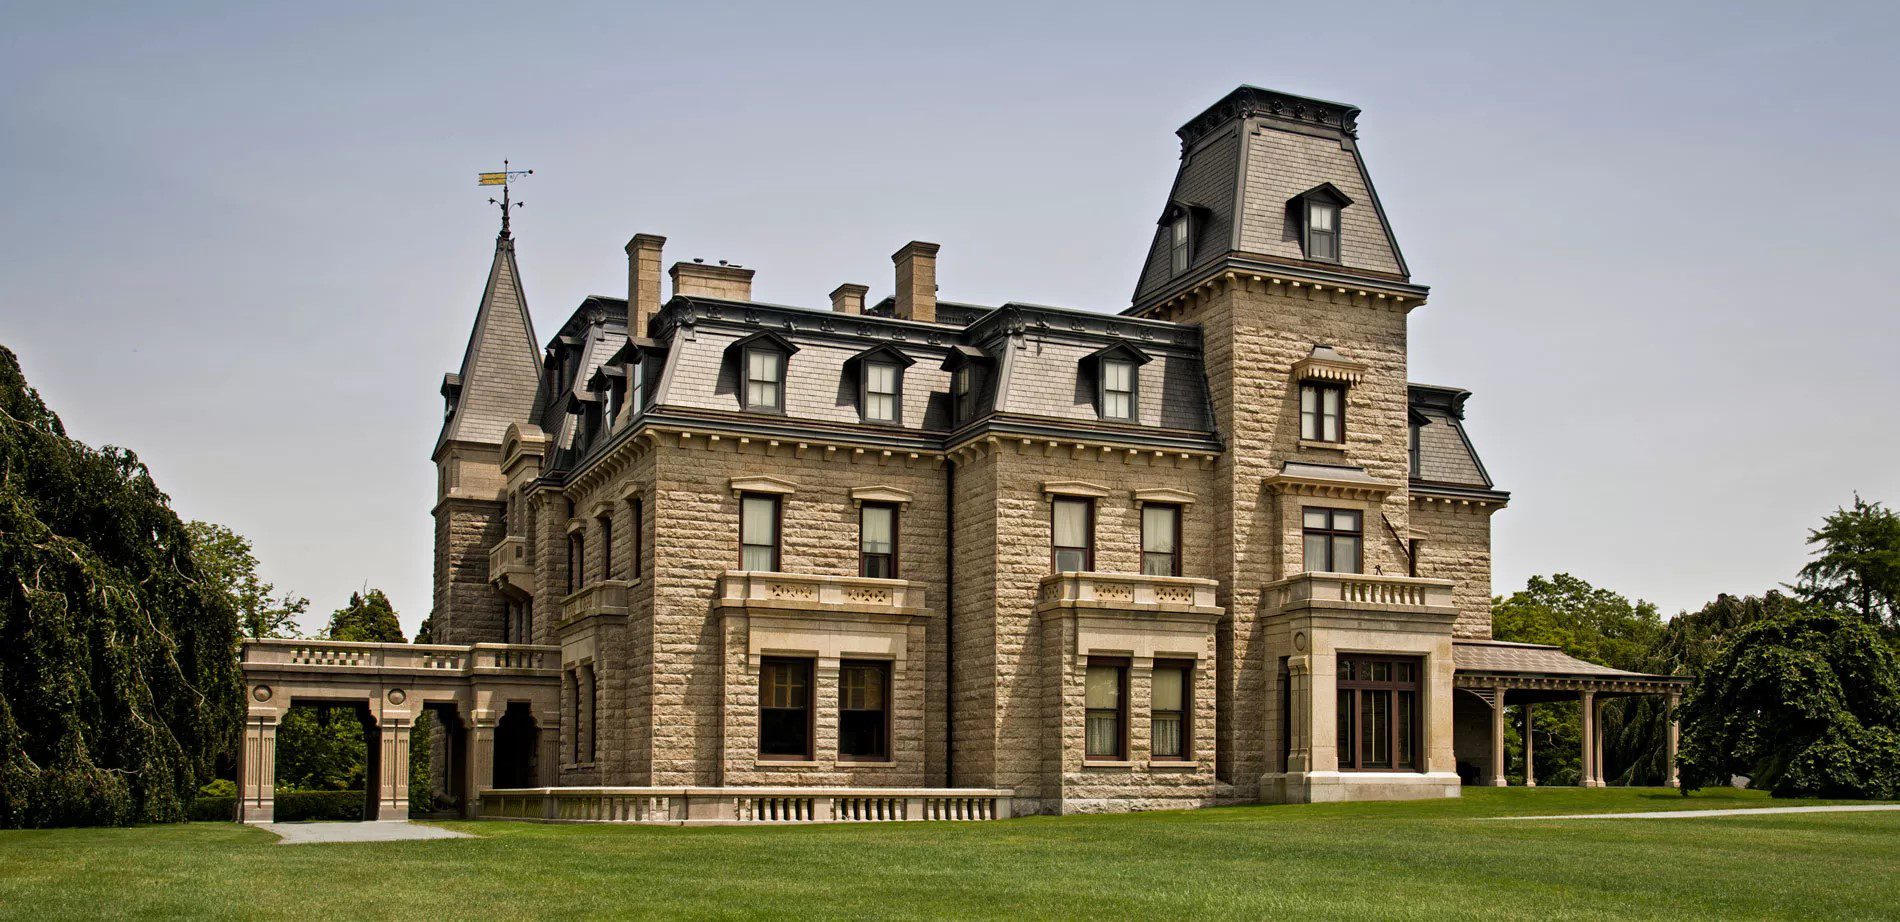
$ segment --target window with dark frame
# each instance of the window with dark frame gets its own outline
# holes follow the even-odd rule
[[[1339,207],[1336,203],[1309,198],[1305,202],[1306,259],[1331,262],[1339,262]]]
[[[1409,474],[1411,478],[1420,478],[1421,464],[1421,426],[1415,422],[1409,426],[1409,448],[1408,452]]]
[[[614,533],[612,520],[610,516],[601,516],[598,520],[602,556],[600,572],[602,580],[609,580],[613,578]]]
[[[1154,667],[1151,691],[1151,756],[1159,760],[1186,760],[1192,757],[1191,725],[1192,663],[1157,661]]]
[[[898,509],[894,504],[866,502],[860,507],[860,576],[875,578],[897,578],[896,542],[897,537]]]
[[[863,366],[863,417],[865,422],[884,423],[899,422],[899,370],[896,365],[882,362],[866,362]]]
[[[1147,503],[1142,506],[1142,548],[1141,573],[1151,576],[1181,576],[1180,548],[1182,509],[1177,504]]]
[[[627,366],[626,381],[628,416],[638,415],[644,407],[644,364],[637,355]]]
[[[1108,660],[1089,658],[1085,673],[1085,760],[1117,761],[1126,758],[1127,694],[1127,662],[1123,660]]]
[[[1190,216],[1184,211],[1175,216],[1170,223],[1170,256],[1171,274],[1178,275],[1186,271],[1189,265],[1190,249]]]
[[[1339,654],[1337,661],[1337,746],[1340,770],[1381,771],[1418,769],[1419,708],[1421,661],[1413,657],[1388,657]]]
[[[1136,367],[1134,363],[1126,360],[1106,359],[1100,363],[1100,400],[1101,416],[1107,420],[1134,421],[1136,416]]]
[[[644,528],[643,499],[637,496],[630,499],[630,556],[629,579],[639,579],[643,574]]]
[[[763,759],[807,760],[812,757],[813,722],[812,663],[811,659],[765,658],[760,665],[760,686],[759,757]]]
[[[1361,511],[1310,507],[1303,509],[1304,569],[1308,572],[1362,573],[1362,515]]]
[[[786,355],[777,349],[761,347],[753,347],[744,350],[745,382],[745,409],[756,411],[782,412],[784,408],[784,383]]]
[[[1051,502],[1052,535],[1052,567],[1054,572],[1087,572],[1093,570],[1094,504],[1092,500],[1058,496]]]
[[[570,594],[584,587],[585,583],[584,558],[585,554],[585,540],[583,532],[577,529],[568,535],[568,552],[566,589]]]
[[[1339,384],[1307,382],[1302,384],[1300,389],[1301,411],[1301,438],[1309,441],[1345,442],[1345,420],[1346,392],[1344,386]]]
[[[888,662],[845,660],[840,665],[839,714],[839,756],[846,760],[884,760],[890,757],[890,710],[889,706],[891,671]]]
[[[775,495],[743,493],[740,500],[741,570],[776,572],[780,565],[780,528],[781,498]]]
[[[965,364],[954,371],[952,375],[952,392],[955,415],[957,423],[967,422],[977,417],[977,394],[976,369],[973,365]]]

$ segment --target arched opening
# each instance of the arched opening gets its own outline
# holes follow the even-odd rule
[[[496,726],[494,741],[493,786],[497,788],[520,788],[535,786],[540,731],[534,719],[530,704],[524,701],[511,701]]]
[[[377,817],[378,734],[366,701],[295,698],[276,728],[275,777],[275,821],[355,821]]]

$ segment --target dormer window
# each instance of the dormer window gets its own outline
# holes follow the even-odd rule
[[[1353,201],[1331,183],[1324,183],[1294,198],[1289,204],[1300,229],[1305,258],[1309,260],[1338,263],[1341,257],[1341,211]]]
[[[1098,413],[1102,420],[1133,423],[1138,420],[1138,368],[1151,360],[1147,354],[1125,342],[1117,342],[1090,355],[1083,360],[1083,371],[1085,375],[1092,373],[1095,379]]]
[[[880,344],[854,356],[846,362],[847,377],[855,375],[858,389],[860,413],[863,422],[888,425],[900,424],[902,420],[902,382],[904,369],[915,361],[899,349],[889,344]]]
[[[741,403],[744,410],[755,412],[784,414],[786,410],[786,395],[785,390],[788,359],[798,348],[783,337],[769,331],[752,334],[733,343],[728,350],[738,353]]]
[[[956,424],[966,423],[976,418],[981,411],[982,376],[989,360],[988,355],[976,347],[961,344],[954,346],[943,364],[943,369],[951,372],[951,397],[954,420]]]
[[[1189,265],[1190,245],[1190,222],[1188,213],[1184,209],[1174,217],[1170,224],[1170,256],[1171,274],[1178,275],[1186,271]]]

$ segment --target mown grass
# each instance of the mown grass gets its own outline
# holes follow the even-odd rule
[[[1662,790],[1474,789],[1458,800],[1392,804],[1264,806],[1098,817],[1035,817],[996,823],[681,829],[488,822],[445,824],[482,838],[410,843],[278,846],[270,833],[226,823],[128,829],[0,832],[0,916],[41,920],[129,915],[435,919],[508,916],[827,917],[1033,917],[1720,918],[1900,917],[1900,812],[1813,814],[1673,820],[1495,821],[1505,815],[1796,805],[1747,792],[1713,791],[1687,798]]]

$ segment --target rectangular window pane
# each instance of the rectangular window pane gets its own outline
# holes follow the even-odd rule
[[[870,364],[865,367],[865,414],[868,419],[876,421],[895,421],[897,416],[896,397],[896,386],[897,370],[893,366],[881,364]]]
[[[1329,206],[1315,204],[1310,207],[1310,214],[1311,226],[1314,230],[1323,231],[1331,231],[1334,227],[1335,210]]]
[[[1147,552],[1164,553],[1171,553],[1175,552],[1176,524],[1178,520],[1179,509],[1173,506],[1149,504],[1143,507],[1143,550]]]
[[[779,757],[804,758],[810,755],[811,699],[811,665],[809,660],[769,660],[762,662],[760,674],[760,726],[759,751],[761,755]]]
[[[1330,562],[1330,571],[1341,573],[1359,573],[1361,568],[1359,562],[1359,541],[1357,537],[1335,535],[1332,539],[1332,556]]]
[[[1092,709],[1115,709],[1120,707],[1121,689],[1121,666],[1089,665],[1085,675],[1085,707]]]
[[[1178,711],[1183,709],[1184,699],[1186,670],[1179,668],[1158,668],[1153,672],[1152,707],[1157,710],[1166,711]]]
[[[1088,570],[1089,524],[1091,505],[1085,500],[1057,499],[1052,502],[1052,546],[1054,550],[1054,564],[1058,572],[1078,572]]]
[[[746,544],[763,545],[776,544],[776,501],[770,497],[747,496],[742,499],[742,542]]]
[[[1123,755],[1122,744],[1122,732],[1125,704],[1122,692],[1125,668],[1118,665],[1100,665],[1090,664],[1085,671],[1085,756],[1100,758],[1119,758]]]
[[[887,733],[888,722],[887,701],[888,665],[880,663],[847,663],[840,667],[840,685],[839,751],[841,755],[859,758],[882,758],[888,756]]]
[[[875,506],[867,505],[862,510],[861,527],[862,548],[865,553],[891,554],[894,542],[894,528],[895,510],[886,506]]]
[[[895,397],[888,394],[872,394],[867,399],[866,417],[875,421],[896,421]]]
[[[1058,549],[1055,554],[1054,567],[1057,572],[1087,572],[1087,564],[1085,552],[1078,549]]]
[[[1332,527],[1338,530],[1354,532],[1360,531],[1361,516],[1359,512],[1350,510],[1337,510],[1332,512]]]
[[[1405,768],[1416,768],[1416,761],[1414,751],[1413,731],[1415,718],[1415,706],[1416,692],[1401,691],[1396,693],[1396,712],[1395,716],[1397,739],[1396,767]]]
[[[1111,392],[1105,395],[1104,416],[1114,419],[1128,419],[1132,417],[1130,394]]]
[[[1345,769],[1357,766],[1355,749],[1354,720],[1355,692],[1348,690],[1340,690],[1337,697],[1337,719],[1336,736],[1339,767]]]
[[[1326,555],[1328,540],[1324,535],[1309,534],[1305,535],[1303,567],[1306,572],[1324,572],[1328,569]]]
[[[1360,751],[1362,768],[1390,768],[1389,742],[1390,726],[1390,692],[1361,691],[1359,695],[1361,703]]]
[[[1330,519],[1328,511],[1323,509],[1306,509],[1303,513],[1303,526],[1308,529],[1324,529],[1329,527]]]

